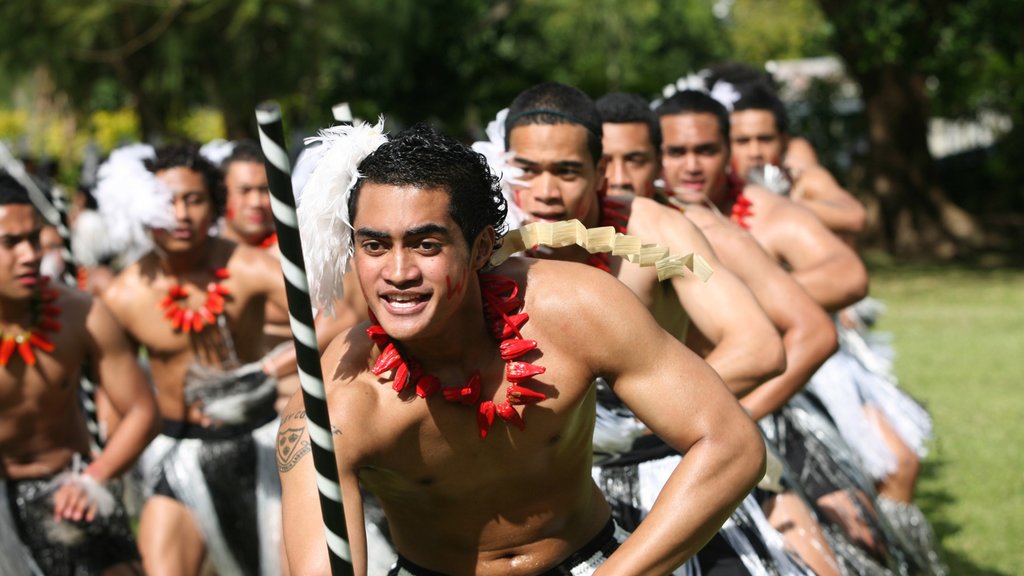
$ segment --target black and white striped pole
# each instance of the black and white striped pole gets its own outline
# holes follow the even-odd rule
[[[67,285],[78,287],[78,266],[72,251],[72,240],[69,226],[68,211],[64,195],[58,187],[54,187],[51,191],[51,198],[53,206],[59,218],[59,225],[55,226],[62,240],[62,259],[64,263],[64,280]],[[105,440],[100,426],[96,403],[97,389],[96,383],[92,381],[91,364],[87,359],[83,364],[80,379],[80,395],[87,428],[97,449],[103,449]]]
[[[291,167],[286,148],[280,108],[276,102],[266,102],[259,105],[255,110],[271,195],[271,205],[281,253],[281,264],[286,286],[290,322],[296,353],[298,370],[307,417],[307,421],[332,574],[336,576],[353,573],[350,553],[325,390],[310,301],[310,296],[298,226],[298,222],[291,182]]]

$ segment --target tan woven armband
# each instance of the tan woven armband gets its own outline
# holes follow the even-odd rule
[[[532,223],[510,232],[504,236],[502,246],[491,256],[490,264],[496,267],[515,253],[539,246],[558,248],[575,245],[583,248],[592,254],[602,252],[621,257],[642,267],[654,266],[660,281],[683,274],[686,269],[706,283],[714,271],[701,256],[691,253],[684,255],[670,255],[669,249],[655,244],[643,244],[640,238],[615,232],[614,228],[610,226],[589,229],[576,219],[553,223]]]

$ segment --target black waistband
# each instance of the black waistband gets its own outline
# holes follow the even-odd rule
[[[161,434],[176,439],[194,439],[209,440],[230,439],[249,434],[254,430],[272,421],[276,416],[276,412],[270,412],[260,418],[244,424],[234,425],[224,425],[213,427],[204,427],[197,423],[163,419]]]
[[[571,574],[571,569],[589,560],[599,552],[603,552],[607,558],[620,545],[614,537],[615,533],[615,524],[613,519],[609,518],[608,522],[592,540],[554,567],[537,576],[559,576]],[[447,576],[444,574],[421,567],[403,557],[399,553],[397,562],[390,574],[398,573],[398,569],[402,569],[417,576]]]
[[[608,522],[594,538],[563,561],[557,566],[544,572],[539,576],[559,576],[572,574],[572,569],[590,560],[599,552],[603,552],[605,558],[611,555],[619,546],[619,542],[614,538],[615,532],[615,521],[610,517]]]

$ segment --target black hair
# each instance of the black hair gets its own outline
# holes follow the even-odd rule
[[[199,153],[199,144],[192,142],[181,143],[166,145],[156,149],[156,157],[145,162],[147,168],[154,173],[180,167],[192,170],[200,174],[204,181],[213,203],[215,216],[219,216],[224,210],[226,193],[222,181],[222,172]]]
[[[241,140],[236,142],[232,148],[232,152],[222,161],[220,168],[226,174],[230,165],[235,162],[252,162],[262,164],[264,163],[264,156],[261,148],[256,142],[249,140]]]
[[[722,61],[711,66],[705,71],[709,74],[705,78],[708,90],[712,89],[717,82],[722,81],[728,82],[741,91],[744,87],[756,84],[761,84],[773,90],[775,89],[774,78],[764,69],[750,64],[733,61]]]
[[[705,92],[692,90],[685,90],[676,93],[662,102],[655,111],[659,119],[666,116],[687,114],[710,113],[717,118],[723,139],[728,145],[730,132],[729,112],[724,106]]]
[[[737,112],[745,110],[764,110],[769,111],[773,114],[776,128],[780,134],[785,135],[789,130],[788,115],[782,102],[768,85],[760,84],[751,84],[739,88],[740,98],[734,103],[733,111]]]
[[[660,150],[662,139],[660,125],[658,118],[650,108],[648,101],[637,94],[618,92],[614,92],[605,95],[595,102],[603,123],[647,123],[650,141],[656,150]]]
[[[498,178],[490,169],[485,157],[463,144],[424,124],[417,124],[385,142],[358,165],[360,177],[348,201],[350,221],[354,222],[361,188],[366,182],[395,186],[410,186],[425,189],[444,189],[450,195],[448,213],[461,229],[467,243],[471,246],[481,231],[492,225],[498,240],[504,235],[507,204],[502,194]]]
[[[587,94],[571,86],[554,82],[548,82],[533,86],[520,93],[510,104],[505,123],[505,144],[508,149],[512,129],[518,126],[537,124],[541,125],[576,124],[585,128],[587,132],[587,147],[596,165],[602,158],[602,142],[601,117],[594,102]]]
[[[27,204],[32,205],[27,189],[16,179],[4,170],[0,170],[0,205]]]

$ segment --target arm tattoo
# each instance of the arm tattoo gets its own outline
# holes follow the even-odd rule
[[[276,443],[276,454],[277,466],[280,473],[284,473],[290,471],[311,449],[309,438],[305,433],[305,422],[295,422],[293,426],[286,427],[285,424],[293,420],[304,420],[306,415],[304,410],[285,416],[282,420]]]
[[[285,427],[285,423],[295,420],[305,420],[306,412],[302,410],[295,413],[282,417],[282,426],[278,434],[276,445],[277,468],[282,473],[290,471],[305,455],[311,451],[311,444],[307,434],[305,436],[305,423],[295,422],[293,426]],[[341,435],[341,430],[336,426],[332,425],[332,435]]]

